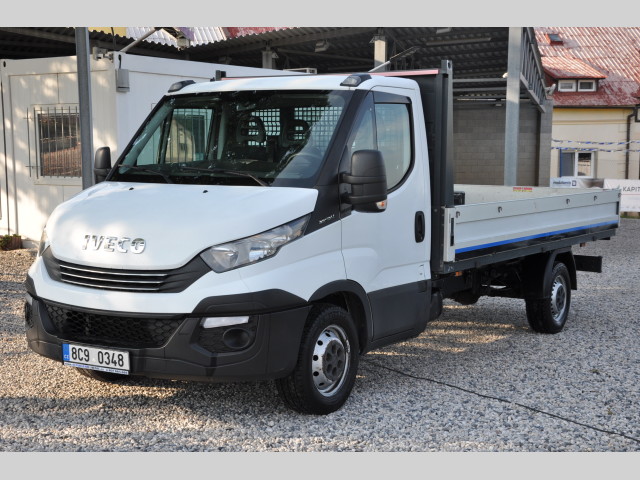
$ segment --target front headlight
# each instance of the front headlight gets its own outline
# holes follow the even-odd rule
[[[220,273],[254,263],[273,256],[277,253],[282,246],[293,241],[302,236],[309,220],[310,214],[268,231],[232,242],[214,246],[201,253],[201,257],[214,272]]]
[[[41,256],[42,254],[50,244],[46,231],[46,229],[43,229],[38,249],[37,256]]]

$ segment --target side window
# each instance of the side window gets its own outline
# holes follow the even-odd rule
[[[161,135],[161,131],[159,129],[154,132],[152,136],[141,151],[138,157],[136,164],[139,165],[145,165],[154,164],[158,163],[158,157],[159,147]]]
[[[374,123],[374,113],[373,108],[368,108],[363,111],[356,129],[351,146],[351,153],[359,150],[372,149],[377,149],[376,145]]]
[[[358,150],[369,149],[380,150],[385,163],[388,189],[392,189],[399,185],[411,167],[413,151],[412,146],[412,129],[409,98],[402,96],[379,92],[373,92],[365,102],[357,120],[355,129],[351,136],[349,156]],[[375,99],[376,103],[371,100]]]
[[[386,167],[388,189],[392,189],[400,183],[411,166],[412,151],[411,132],[411,123],[409,110],[410,104],[404,103],[387,103],[383,104],[376,104],[375,109],[377,148],[381,151]]]

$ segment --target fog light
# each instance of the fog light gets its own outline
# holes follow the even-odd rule
[[[239,328],[231,328],[233,329],[226,330],[223,336],[223,341],[226,346],[231,349],[236,350],[246,348],[253,340],[255,337],[246,330]]]
[[[206,329],[213,328],[236,325],[245,324],[249,322],[249,316],[242,316],[240,317],[213,317],[203,318],[201,322],[201,326]]]

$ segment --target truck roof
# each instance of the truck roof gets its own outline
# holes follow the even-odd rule
[[[398,78],[399,72],[386,72],[382,74],[373,73],[353,74],[354,75],[365,75],[362,82],[355,87],[341,85],[351,74],[290,75],[257,77],[243,77],[224,79],[218,81],[200,82],[186,86],[171,94],[175,95],[210,92],[247,90],[340,90],[361,89],[368,90],[375,86],[393,86],[403,88],[415,88],[415,82],[405,78]],[[415,71],[415,75],[427,75],[436,73],[436,70]],[[405,74],[409,72],[401,72]]]

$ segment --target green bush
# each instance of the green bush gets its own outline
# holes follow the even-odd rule
[[[10,235],[4,235],[0,236],[0,250],[6,250],[18,248],[21,248],[21,241],[13,239],[21,239],[20,235],[16,234]],[[13,245],[15,241],[18,246]]]

